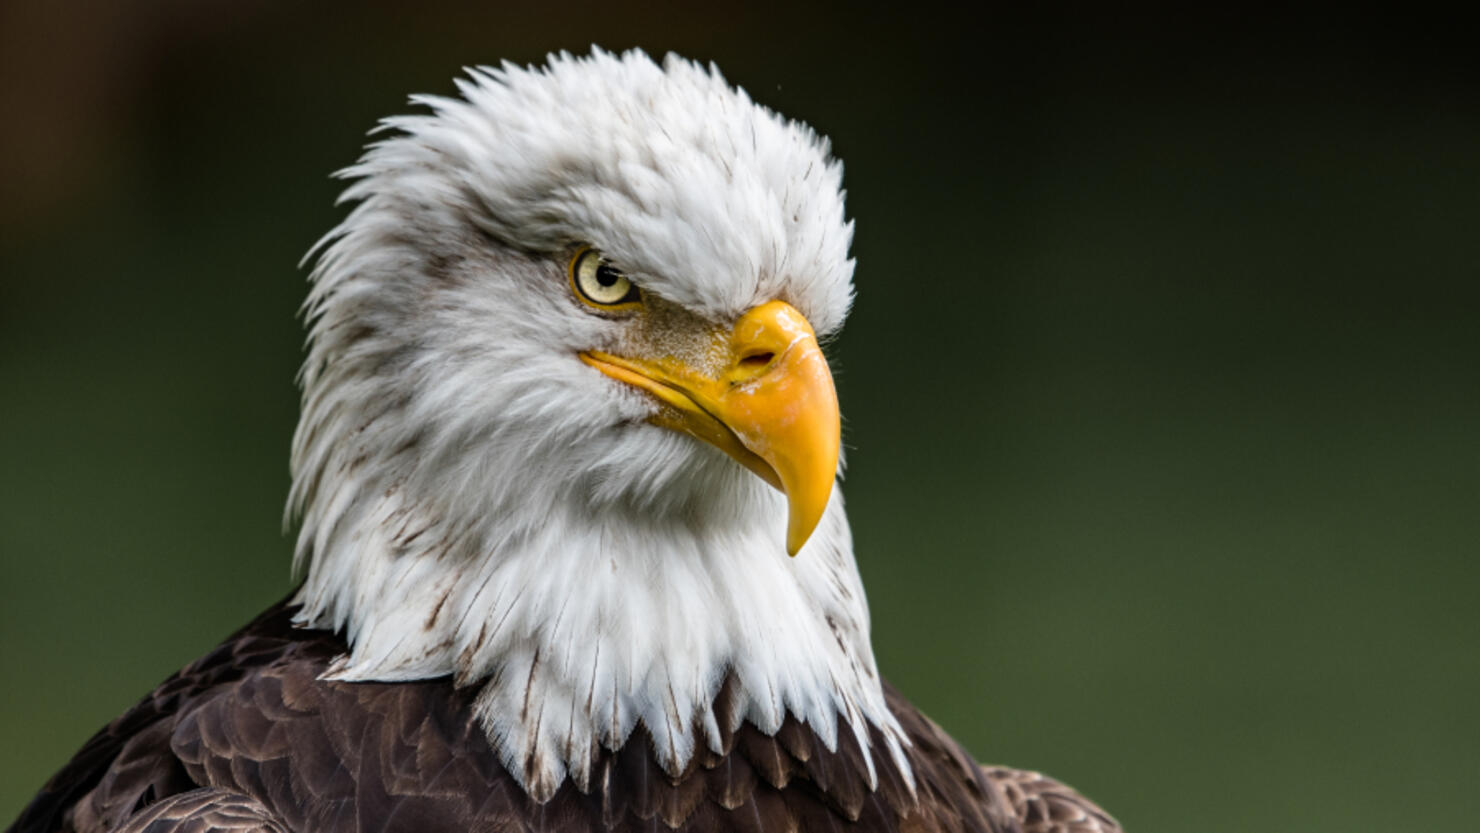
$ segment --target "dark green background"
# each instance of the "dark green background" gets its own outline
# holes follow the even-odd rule
[[[408,92],[449,92],[459,66],[600,43],[712,59],[757,98],[830,134],[848,167],[849,206],[857,222],[858,306],[835,351],[851,463],[846,487],[883,671],[982,759],[1045,769],[1085,789],[1140,833],[1472,829],[1480,815],[1480,605],[1476,605],[1480,422],[1476,221],[1480,218],[1480,89],[1466,30],[1443,21],[1187,19],[1064,11],[1059,19],[957,18],[918,5],[888,14],[825,7],[560,5],[541,12],[437,1],[306,7],[297,3],[8,4],[0,21],[5,107],[0,310],[0,818],[4,821],[101,723],[289,589],[289,544],[279,531],[302,332],[294,316],[305,286],[296,260],[340,216],[329,172],[351,162],[375,117],[405,111]]]

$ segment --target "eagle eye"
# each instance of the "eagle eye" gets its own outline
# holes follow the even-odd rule
[[[584,246],[573,256],[569,267],[571,284],[582,301],[601,309],[610,309],[641,305],[641,291],[622,273],[606,261],[597,250]]]

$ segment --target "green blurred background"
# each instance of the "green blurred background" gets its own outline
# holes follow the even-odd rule
[[[1480,81],[1466,29],[1443,21],[1197,18],[1091,12],[964,19],[919,5],[884,15],[847,6],[549,4],[544,10],[441,1],[339,5],[252,2],[7,3],[0,12],[0,187],[0,821],[8,820],[90,734],[157,682],[289,590],[289,544],[280,531],[301,339],[299,257],[341,214],[328,173],[352,161],[374,118],[407,110],[408,92],[448,92],[460,66],[599,44],[712,59],[758,99],[831,135],[848,168],[849,204],[857,223],[858,303],[836,353],[849,452],[848,495],[884,672],[982,759],[1045,769],[1083,788],[1140,833],[1472,829],[1480,815],[1479,565],[1480,409],[1476,220],[1480,218]]]

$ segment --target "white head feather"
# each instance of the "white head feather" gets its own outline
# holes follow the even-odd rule
[[[759,303],[781,298],[801,311],[822,337],[840,328],[852,298],[851,223],[845,220],[840,165],[813,131],[757,105],[717,73],[671,55],[660,67],[639,51],[616,56],[598,50],[588,57],[554,56],[543,69],[479,69],[458,86],[464,98],[417,97],[432,112],[382,122],[394,135],[376,142],[344,176],[355,179],[342,198],[359,204],[323,242],[305,309],[310,328],[301,420],[294,440],[291,509],[301,520],[296,559],[307,568],[299,623],[344,631],[352,648],[331,674],[342,680],[407,680],[453,674],[460,684],[480,686],[478,713],[505,766],[538,798],[549,797],[568,774],[585,787],[598,746],[617,749],[640,723],[650,733],[659,761],[673,772],[688,762],[697,743],[720,744],[713,703],[727,676],[737,685],[738,716],[772,733],[789,713],[835,744],[840,719],[867,749],[869,724],[881,730],[897,762],[902,735],[885,705],[868,638],[868,613],[838,492],[798,558],[784,552],[785,498],[710,445],[646,423],[655,402],[581,363],[578,351],[622,344],[626,324],[592,314],[571,296],[565,265],[578,244],[594,244],[641,287],[707,321],[728,322]]]

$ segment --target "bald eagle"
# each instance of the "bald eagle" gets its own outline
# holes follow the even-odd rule
[[[820,341],[840,331],[853,298],[852,223],[845,217],[840,165],[814,131],[758,105],[710,66],[601,52],[552,56],[542,68],[478,68],[458,83],[459,97],[417,97],[422,114],[392,118],[346,176],[352,211],[314,250],[301,414],[291,453],[299,589],[97,733],[26,807],[11,831],[639,831],[1119,831],[1111,817],[1071,789],[1035,773],[982,766],[881,679],[869,644],[869,617],[839,490],[839,406]]]

